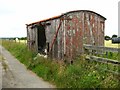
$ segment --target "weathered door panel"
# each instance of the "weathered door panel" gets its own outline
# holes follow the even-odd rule
[[[28,38],[28,45],[29,49],[35,52],[37,52],[37,41],[36,43],[37,37],[37,28],[32,29],[31,27],[28,27],[27,33],[28,35],[27,34]]]

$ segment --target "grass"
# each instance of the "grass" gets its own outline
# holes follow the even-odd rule
[[[119,57],[120,59],[119,55],[120,57],[120,53],[118,52],[109,52],[103,55],[97,55],[100,57],[111,59],[120,61]],[[105,39],[104,43],[105,41],[105,46],[104,44],[105,47],[116,48],[120,48],[120,44],[112,44],[112,41],[111,40],[107,41]]]
[[[59,89],[59,87],[62,88],[115,88],[119,87],[120,88],[118,85],[120,80],[119,75],[115,74],[112,73],[107,71],[108,70],[112,71],[117,72],[119,71],[118,66],[115,66],[111,64],[104,64],[96,62],[92,62],[84,60],[84,56],[79,57],[75,59],[75,61],[73,65],[63,63],[62,61],[52,60],[48,58],[48,59],[43,58],[38,55],[36,57],[36,54],[28,50],[25,44],[21,44],[13,42],[3,41],[3,46],[11,52],[21,63],[25,64],[27,68],[31,70],[35,73],[40,77],[41,77],[45,80],[51,82],[51,83],[56,85]]]
[[[10,41],[4,41],[3,39],[2,44],[7,50],[11,52],[11,54],[17,58],[19,60],[21,61],[19,62],[26,64],[24,65],[29,66],[29,61],[34,57],[35,57],[36,54],[35,53],[28,50],[26,45],[23,43],[17,43]]]
[[[120,57],[119,58],[120,53],[118,52],[108,52],[107,56],[105,53],[103,56],[100,57],[102,57],[115,60],[120,61],[119,59]]]

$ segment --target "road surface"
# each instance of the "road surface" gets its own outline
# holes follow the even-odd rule
[[[1,73],[2,72],[2,88],[54,88],[55,86],[48,83],[49,82],[44,81],[40,78],[34,74],[34,73],[29,70],[27,70],[25,66],[22,64],[13,56],[4,48],[1,45],[0,48],[1,52],[0,53],[2,57],[3,55],[4,59],[0,60],[2,61],[0,64],[1,65],[0,68],[3,71],[0,71],[0,75]],[[0,79],[1,80],[1,76]],[[1,67],[2,65],[2,68]],[[1,85],[1,82],[0,83]]]

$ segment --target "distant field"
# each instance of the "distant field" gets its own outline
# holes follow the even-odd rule
[[[16,42],[25,43],[27,43],[27,40],[16,40]]]
[[[120,44],[112,44],[112,41],[111,40],[107,41],[105,39],[105,47],[109,47],[116,48],[120,48]]]

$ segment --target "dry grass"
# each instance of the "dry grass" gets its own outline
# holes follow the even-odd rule
[[[105,39],[105,47],[109,47],[116,48],[120,48],[120,44],[112,44],[112,41],[111,40],[107,41]]]

